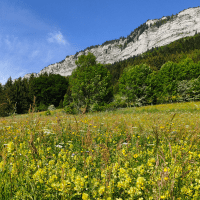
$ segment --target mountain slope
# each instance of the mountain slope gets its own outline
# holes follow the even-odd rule
[[[76,67],[75,62],[79,56],[84,54],[87,55],[89,51],[94,54],[97,58],[97,62],[104,64],[112,63],[127,59],[135,55],[141,54],[152,48],[159,47],[164,45],[169,44],[174,41],[188,36],[193,36],[196,32],[200,32],[200,7],[195,8],[190,8],[182,11],[178,14],[174,16],[169,17],[169,16],[159,19],[149,20],[133,31],[130,35],[125,38],[124,37],[116,40],[107,41],[101,45],[92,46],[87,48],[86,49],[76,53],[75,55],[68,56],[62,61],[48,66],[43,69],[38,73],[34,73],[34,76],[38,77],[41,74],[45,72],[49,73],[58,74],[65,76],[69,76]],[[21,79],[30,77],[31,73],[26,75]],[[16,79],[12,80],[15,81]]]

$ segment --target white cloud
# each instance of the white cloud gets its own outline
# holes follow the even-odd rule
[[[55,33],[49,33],[49,38],[48,36],[47,40],[49,43],[53,43],[64,44],[65,45],[66,44],[70,45],[69,44],[64,38],[61,32],[59,31]]]
[[[54,25],[51,26],[47,23],[40,19],[30,11],[16,6],[4,4],[0,3],[0,45],[0,83],[4,84],[11,75],[11,79],[15,79],[28,73],[36,72],[37,73],[45,67],[56,62],[58,62],[65,58],[74,49],[71,45],[64,37],[60,30],[55,31]]]

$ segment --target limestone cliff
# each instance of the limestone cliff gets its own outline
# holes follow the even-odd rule
[[[97,62],[104,64],[112,63],[126,59],[135,55],[141,54],[145,52],[153,47],[157,47],[169,44],[170,43],[181,38],[194,35],[196,31],[200,33],[200,6],[195,8],[190,8],[182,11],[176,15],[164,17],[160,19],[149,20],[133,31],[130,35],[126,37],[122,37],[116,40],[107,41],[101,45],[98,45],[86,48],[86,49],[76,53],[75,55],[68,56],[62,61],[48,66],[43,69],[38,73],[34,73],[34,76],[38,77],[42,73],[46,72],[48,73],[59,74],[63,76],[69,76],[76,67],[75,62],[79,56],[84,54],[87,55],[89,51],[94,54],[97,58]],[[23,78],[29,78],[31,74],[31,71],[30,74],[26,74]]]

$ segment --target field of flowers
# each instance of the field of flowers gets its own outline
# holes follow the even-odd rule
[[[41,113],[30,112],[26,115],[20,115],[0,119],[0,200],[23,199],[29,199],[38,200],[42,199],[83,200],[93,199],[116,200],[122,200],[173,199],[199,199],[200,193],[200,164],[199,140],[200,128],[199,124],[200,114],[200,102],[192,102],[188,103],[182,103],[119,109],[114,111],[95,113],[90,113],[83,115],[69,115],[59,110],[53,111],[48,117]]]

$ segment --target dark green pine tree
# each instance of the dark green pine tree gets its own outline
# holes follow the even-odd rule
[[[5,99],[7,99],[5,94],[3,86],[0,84],[0,117],[4,117],[7,116],[5,112],[7,105],[7,100]]]
[[[34,79],[35,81],[36,77],[34,77],[33,73],[32,73],[28,81],[29,91],[28,98],[29,102],[28,100],[29,104],[29,109],[31,104],[31,107],[33,105],[34,95],[35,97],[34,88]]]
[[[16,113],[20,114],[24,114],[28,112],[29,106],[29,97],[28,99],[29,90],[28,81],[25,77],[22,81],[21,77],[16,81],[14,82],[13,87],[14,97],[14,101],[17,102],[16,111]]]
[[[14,111],[15,104],[14,97],[13,86],[12,82],[12,78],[10,76],[6,83],[3,90],[4,92],[3,91],[4,95],[5,100],[6,99],[4,103],[6,103],[5,112],[6,113],[9,115],[9,113],[15,112]]]

